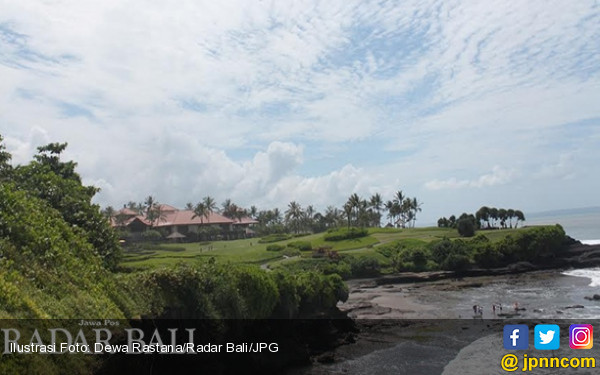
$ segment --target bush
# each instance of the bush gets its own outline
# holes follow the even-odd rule
[[[280,251],[286,248],[285,247],[285,246],[278,244],[270,244],[272,245],[268,245],[266,248],[267,251]]]
[[[312,250],[312,246],[310,242],[308,241],[295,241],[287,244],[288,247],[295,248],[302,251],[307,251]]]
[[[449,255],[441,265],[441,268],[445,270],[456,271],[462,271],[467,269],[471,267],[471,261],[468,256],[461,254],[453,254],[455,253]]]
[[[351,266],[352,275],[355,277],[369,277],[378,276],[380,273],[380,269],[381,267],[378,259],[371,257],[362,257],[357,259],[355,258],[351,258],[350,268]]]
[[[301,255],[301,251],[299,249],[293,248],[285,248],[285,249],[282,253],[282,255],[290,257],[299,256]]]
[[[458,233],[463,237],[473,237],[475,233],[475,223],[469,218],[461,218],[463,219],[459,219],[457,226]]]
[[[368,230],[365,228],[355,228],[353,227],[349,229],[345,228],[330,231],[324,235],[324,241],[341,241],[343,240],[364,237],[368,235]]]
[[[258,240],[258,243],[270,243],[282,241],[287,240],[291,238],[291,236],[287,234],[273,234],[266,236]]]
[[[141,237],[146,241],[159,241],[162,239],[162,235],[158,231],[154,230],[148,230],[141,233]]]

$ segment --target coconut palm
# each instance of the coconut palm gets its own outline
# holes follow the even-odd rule
[[[293,228],[294,228],[296,233],[299,233],[300,221],[303,215],[302,207],[297,202],[293,201],[288,204],[288,208],[285,213],[285,219],[288,224]]]
[[[377,215],[377,225],[375,226],[380,226],[381,220],[381,214],[380,212],[383,206],[383,201],[381,196],[379,193],[375,193],[377,194],[372,195],[369,202],[370,207],[374,209]]]
[[[217,208],[215,199],[209,196],[205,196],[202,201],[207,210],[208,210],[209,214],[214,212],[216,209]]]

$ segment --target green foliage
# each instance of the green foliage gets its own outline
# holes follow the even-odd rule
[[[473,237],[475,234],[475,229],[476,225],[474,221],[469,218],[462,218],[458,220],[457,225],[457,229],[459,234],[463,237]]]
[[[278,233],[276,234],[272,234],[264,237],[259,240],[258,243],[270,243],[282,241],[292,238],[292,236],[288,234],[282,234]]]
[[[72,226],[65,222],[62,215],[45,202],[22,191],[17,191],[14,185],[0,182],[0,261],[2,271],[0,275],[0,287],[3,292],[4,303],[0,305],[0,316],[24,318],[75,318],[80,316],[122,318],[128,313],[136,313],[130,298],[124,298],[111,274],[102,266],[102,261],[91,244],[87,242],[83,229]]]
[[[365,256],[366,257],[354,258],[355,257],[350,258],[350,266],[353,277],[372,277],[380,275],[380,271],[381,267],[379,260],[377,258]]]
[[[288,247],[295,248],[302,251],[308,251],[312,250],[312,246],[310,242],[308,241],[295,241],[287,244]]]
[[[534,261],[554,257],[557,253],[561,251],[563,242],[565,238],[565,234],[564,230],[560,225],[552,226],[548,226],[527,228],[512,235],[508,236],[498,243],[498,249],[503,255],[506,261]]]
[[[163,237],[159,231],[157,230],[150,229],[145,231],[141,233],[141,237],[144,241],[155,242],[160,241]]]
[[[98,205],[92,204],[91,200],[98,190],[94,187],[82,185],[80,176],[75,172],[76,162],[61,162],[60,153],[66,148],[66,144],[53,143],[39,148],[35,160],[27,165],[17,167],[11,175],[11,179],[15,184],[17,189],[27,191],[29,195],[39,198],[58,211],[67,223],[80,229],[81,233],[103,259],[105,266],[112,269],[116,267],[121,255],[121,250],[114,232],[106,219],[101,213]]]
[[[289,248],[289,247],[282,251],[282,255],[290,257],[300,256],[301,255],[301,251],[299,249],[295,248]]]
[[[368,235],[368,230],[365,228],[358,228],[352,227],[350,228],[342,228],[328,231],[324,236],[325,241],[340,241],[344,240],[357,238],[364,237]]]
[[[278,244],[270,244],[272,245],[268,245],[266,248],[267,251],[280,251],[286,248],[285,247],[285,246]]]

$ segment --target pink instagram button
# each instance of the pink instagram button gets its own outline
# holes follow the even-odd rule
[[[593,346],[593,329],[592,325],[586,324],[575,324],[569,326],[569,345],[571,349],[591,349]]]

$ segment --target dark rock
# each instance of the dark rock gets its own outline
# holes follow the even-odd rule
[[[535,270],[539,268],[529,262],[516,262],[518,263],[511,264],[507,267],[510,271],[515,272],[525,272]]]
[[[597,301],[600,300],[600,294],[594,294],[592,298]]]
[[[583,308],[585,307],[582,305],[574,305],[565,307],[563,308],[567,309]]]
[[[324,364],[332,363],[335,362],[335,357],[333,353],[329,352],[328,352],[321,355],[316,358],[317,362]]]

